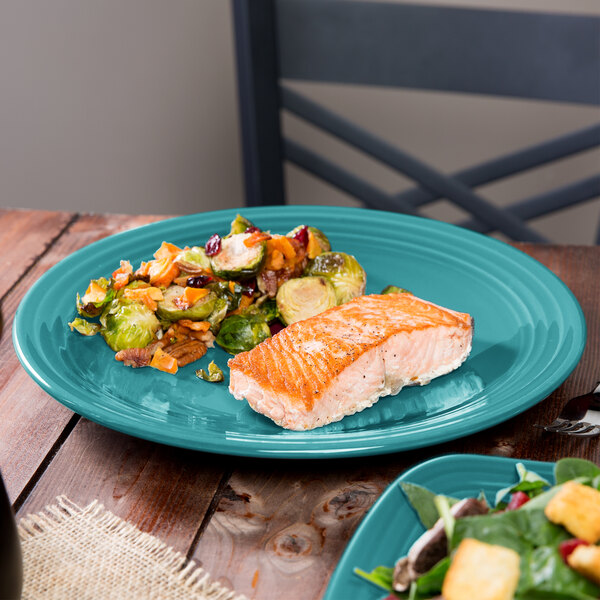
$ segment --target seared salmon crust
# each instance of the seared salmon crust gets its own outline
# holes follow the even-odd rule
[[[231,372],[229,390],[237,400],[246,399],[254,410],[265,415],[284,428],[296,430],[307,430],[334,422],[371,406],[381,397],[397,393],[406,385],[425,385],[434,378],[453,371],[463,363],[471,351],[473,322],[470,315],[441,307],[407,293],[362,296],[308,319],[294,323],[249,351],[238,354],[228,361]]]

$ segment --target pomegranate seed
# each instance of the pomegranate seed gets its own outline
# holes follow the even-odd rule
[[[575,548],[581,545],[589,545],[589,543],[584,540],[576,538],[565,540],[559,544],[559,551],[564,562],[567,564],[567,559],[570,554],[575,550]]]
[[[294,234],[293,238],[300,242],[305,248],[308,244],[309,239],[308,232],[308,226],[304,225]]]
[[[248,282],[247,282],[242,291],[242,294],[249,297],[252,297],[256,289],[257,284],[255,279],[252,280]]]
[[[271,333],[272,336],[276,334],[285,328],[280,322],[276,321],[269,325]]]
[[[245,233],[253,233],[261,231],[260,228],[259,228],[255,226],[250,226],[252,227],[248,227],[245,231]]]
[[[516,510],[530,500],[526,493],[518,491],[512,494],[511,499],[506,508],[506,510]]]
[[[202,288],[206,286],[210,282],[214,279],[210,276],[204,275],[197,276],[193,276],[188,278],[186,284],[189,287],[198,288]]]
[[[205,248],[205,252],[207,256],[213,256],[219,253],[221,249],[221,237],[217,234],[215,234],[210,237],[206,243]]]

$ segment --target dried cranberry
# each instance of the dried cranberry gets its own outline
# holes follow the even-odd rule
[[[580,545],[589,545],[589,543],[584,540],[576,538],[565,540],[559,544],[559,551],[564,562],[567,564],[567,559],[570,554]]]
[[[256,289],[257,284],[255,279],[252,280],[246,283],[244,287],[243,286],[242,294],[246,296],[251,297],[253,296]]]
[[[529,496],[525,493],[521,491],[517,491],[511,495],[511,499],[506,508],[506,510],[516,510],[530,500]]]
[[[269,325],[271,333],[272,336],[276,334],[285,328],[286,327],[279,322],[280,321],[275,321]]]
[[[217,254],[221,251],[221,237],[217,234],[215,234],[210,237],[206,243],[205,248],[205,252],[207,256],[213,256]]]
[[[300,242],[305,248],[308,244],[309,240],[308,231],[308,225],[304,225],[294,234],[293,238]]]
[[[255,226],[249,226],[245,231],[245,233],[253,233],[261,231],[260,228],[259,228]]]
[[[198,276],[192,276],[187,279],[186,284],[188,287],[197,288],[203,288],[214,279],[210,276],[204,275],[200,275]]]

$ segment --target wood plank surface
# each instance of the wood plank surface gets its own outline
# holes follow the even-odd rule
[[[20,301],[31,285],[52,266],[66,256],[85,245],[114,233],[163,218],[159,216],[95,215],[81,215],[70,223],[46,251],[40,253],[34,265],[22,273],[17,269],[12,269],[15,280],[3,300],[1,308],[4,326],[0,343],[0,351],[4,359],[0,363],[0,413],[3,417],[0,421],[0,467],[11,501],[15,501],[23,491],[46,458],[61,441],[61,435],[73,417],[73,413],[59,404],[39,388],[22,369],[12,347],[11,333],[13,317]],[[50,235],[57,234],[64,219],[46,217],[30,210],[34,223],[53,222],[55,227],[46,227]],[[21,219],[17,219],[18,231],[26,229]],[[39,243],[35,249],[45,250],[44,243]]]
[[[600,462],[600,439],[584,440],[549,434],[533,428],[535,422],[550,422],[570,396],[586,392],[599,376],[600,346],[600,247],[565,247],[523,244],[516,245],[548,266],[572,289],[582,306],[588,325],[588,343],[581,361],[566,382],[547,399],[518,416],[485,431],[458,440],[423,449],[389,455],[327,461],[290,461],[216,456],[159,445],[115,432],[75,416],[40,390],[19,366],[8,333],[16,306],[29,286],[53,264],[79,247],[112,233],[161,218],[148,216],[32,214],[31,218],[48,225],[43,236],[27,240],[27,266],[12,262],[9,279],[3,283],[7,291],[2,308],[6,327],[0,345],[5,360],[0,366],[0,465],[12,499],[19,498],[20,515],[39,510],[63,493],[83,506],[96,498],[115,513],[199,561],[216,578],[254,599],[311,600],[322,596],[338,559],[360,520],[390,482],[410,466],[438,454],[471,452],[551,461],[563,456],[579,456]],[[14,223],[15,232],[27,230],[25,214],[0,213],[0,222]],[[17,233],[0,241],[0,245],[20,244]]]
[[[56,454],[19,511],[19,515],[37,512],[63,494],[80,506],[85,506],[95,499],[100,499],[106,508],[146,532],[156,535],[176,550],[187,553],[198,531],[225,472],[224,462],[219,457],[144,441],[106,428],[81,418]]]
[[[0,256],[2,256],[2,269],[0,273],[0,299],[8,292],[15,283],[29,269],[77,215],[73,213],[40,211],[25,211],[0,209]]]

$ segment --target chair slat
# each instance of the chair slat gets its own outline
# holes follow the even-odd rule
[[[365,180],[356,176],[338,165],[296,142],[284,137],[284,153],[287,160],[332,185],[344,191],[362,202],[369,208],[403,213],[417,216],[417,210],[408,204],[398,200]]]
[[[472,188],[492,182],[553,161],[585,151],[600,145],[600,124],[599,124],[531,146],[513,153],[507,154],[449,175]],[[440,196],[422,188],[416,187],[396,194],[396,198],[406,201],[416,207],[424,205],[437,200]]]
[[[600,105],[600,59],[598,48],[600,17],[517,11],[506,11],[395,3],[336,0],[276,0],[280,78],[400,87],[531,98]]]
[[[512,239],[519,241],[546,242],[546,238],[526,225],[517,217],[496,207],[482,199],[463,184],[439,172],[420,160],[399,149],[358,126],[288,88],[281,87],[281,95],[282,106],[298,116],[317,126],[413,179],[422,186],[453,201],[485,223],[494,226]]]
[[[506,208],[510,213],[524,219],[530,219],[546,215],[556,211],[600,197],[600,174],[585,179],[520,201]],[[467,219],[458,225],[483,233],[490,233],[496,229],[475,219]]]

